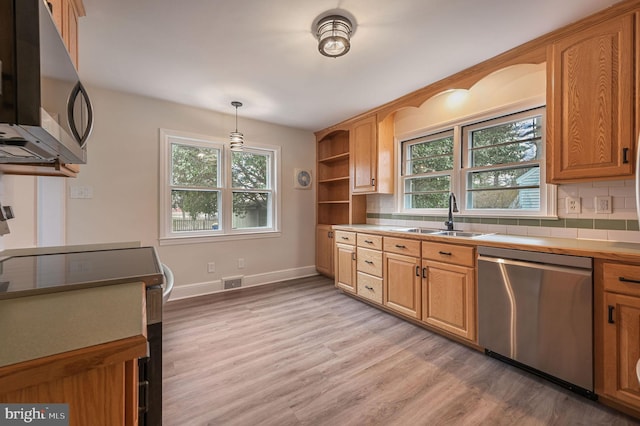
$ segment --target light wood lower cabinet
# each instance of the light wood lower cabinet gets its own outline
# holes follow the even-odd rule
[[[390,309],[413,318],[420,319],[422,314],[421,305],[422,300],[421,295],[421,289],[420,258],[417,257],[385,252],[383,258],[384,305]]]
[[[0,403],[44,404],[51,403],[65,403],[69,405],[69,425],[74,426],[92,425],[99,426],[107,426],[118,425],[133,426],[138,424],[138,358],[146,354],[146,340],[143,335],[129,338],[11,365],[0,368]]]
[[[334,232],[331,225],[317,225],[316,232],[316,268],[318,272],[332,278],[334,277],[334,237],[333,239]]]
[[[640,357],[640,284],[640,266],[611,263],[596,264],[596,320],[596,393],[629,407],[639,413],[640,407],[640,385],[636,371],[636,365]]]
[[[432,326],[472,341],[476,341],[476,327],[477,306],[475,275],[475,247],[444,243],[423,242],[421,249],[423,261],[422,277],[423,281],[422,295],[423,299],[422,321]]]
[[[422,273],[423,277],[422,294],[422,319],[425,323],[470,340],[476,340],[476,331],[475,273],[473,268],[466,267],[431,261],[424,261]]]
[[[357,293],[356,268],[356,249],[353,245],[336,242],[335,247],[335,254],[334,258],[335,266],[335,286],[341,289],[353,293]]]

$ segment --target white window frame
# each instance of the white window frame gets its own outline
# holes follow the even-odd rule
[[[408,213],[429,214],[445,211],[447,209],[429,208],[405,208],[405,195],[406,181],[414,178],[425,177],[450,176],[451,191],[455,191],[457,180],[456,174],[460,164],[457,145],[458,143],[456,136],[456,128],[450,128],[440,129],[419,137],[407,139],[400,143],[400,174],[399,178],[400,184],[400,211]],[[410,147],[414,145],[440,139],[449,133],[453,138],[453,166],[451,170],[433,172],[421,174],[408,174],[407,169],[408,164],[407,160]]]
[[[544,105],[538,107],[519,111],[460,126],[460,130],[462,154],[462,160],[460,172],[460,195],[458,202],[460,213],[467,216],[530,217],[556,217],[556,194],[555,185],[546,185],[546,113]],[[491,167],[472,167],[470,163],[471,159],[470,150],[470,132],[477,130],[494,127],[503,124],[540,115],[541,117],[543,129],[539,146],[541,151],[538,159],[526,163],[533,165],[538,165],[540,174],[540,206],[538,210],[522,209],[503,209],[471,208],[467,205],[468,197],[467,188],[469,175],[475,171],[503,168],[509,168],[507,164]]]
[[[187,244],[198,242],[208,242],[241,239],[267,238],[280,236],[280,213],[281,206],[280,195],[280,166],[281,150],[279,146],[260,144],[249,144],[245,141],[244,150],[249,152],[266,153],[270,156],[270,172],[268,178],[270,188],[256,191],[271,193],[269,209],[270,221],[270,227],[232,229],[232,202],[233,192],[238,190],[231,187],[231,165],[232,155],[226,139],[187,132],[164,129],[159,129],[159,163],[159,239],[160,245]],[[218,186],[221,196],[219,215],[220,228],[216,230],[185,232],[174,232],[172,228],[171,207],[171,144],[174,140],[187,145],[220,149]],[[241,190],[241,192],[250,192],[250,190]]]
[[[454,138],[454,169],[452,177],[451,189],[456,197],[459,210],[458,215],[466,216],[516,218],[557,218],[557,186],[546,182],[546,127],[542,133],[540,168],[541,206],[539,211],[515,211],[511,209],[467,209],[466,202],[466,169],[462,157],[467,155],[462,133],[464,128],[483,122],[506,117],[508,122],[509,117],[528,113],[539,108],[543,109],[543,121],[547,118],[544,111],[545,105],[536,98],[516,103],[470,116],[462,117],[458,119],[421,130],[397,136],[396,153],[398,175],[396,197],[396,211],[402,214],[417,215],[444,216],[448,214],[448,209],[436,208],[410,209],[404,207],[404,186],[405,182],[404,167],[405,143],[422,138],[437,135],[453,128]]]

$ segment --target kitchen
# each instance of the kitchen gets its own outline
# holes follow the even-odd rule
[[[232,107],[226,102],[212,110],[174,103],[91,85],[87,84],[94,106],[96,122],[88,147],[89,160],[75,179],[41,180],[37,178],[6,174],[2,176],[2,203],[13,207],[16,217],[8,221],[12,232],[1,239],[4,249],[36,246],[43,240],[38,232],[52,233],[53,229],[42,224],[57,219],[50,212],[59,211],[57,231],[63,230],[63,238],[53,235],[51,245],[70,245],[138,241],[144,246],[155,246],[162,261],[170,266],[176,276],[175,299],[221,291],[224,278],[243,276],[243,287],[314,275],[316,267],[315,252],[312,241],[316,224],[316,190],[295,189],[294,169],[310,170],[313,178],[318,179],[315,157],[316,139],[310,131],[249,119],[245,116],[256,101],[247,96],[239,112],[239,126],[235,124]],[[177,245],[175,239],[161,237],[159,189],[160,128],[200,135],[225,135],[235,127],[242,131],[249,141],[257,141],[261,144],[281,147],[280,197],[280,227],[263,238],[241,239],[222,236],[219,240]],[[526,235],[559,235],[568,238],[585,238],[636,241],[636,231],[628,231],[627,226],[636,218],[629,175],[627,179],[570,185],[560,186],[557,205],[560,216],[564,214],[565,198],[576,197],[582,199],[582,212],[564,218],[563,227],[544,226],[539,218],[526,223]],[[82,27],[92,16],[92,2],[86,1],[87,17],[80,17],[80,75],[94,67],[112,75],[123,71],[99,59],[100,55],[121,60],[129,53],[118,51],[127,41],[118,40],[109,52],[85,52],[94,37],[118,37],[96,19],[94,33]],[[367,223],[385,225],[442,227],[440,221],[413,220],[397,213],[393,195],[365,195]],[[525,92],[524,98],[544,97],[544,65],[534,64],[503,71]],[[456,220],[465,229],[508,234],[524,231],[518,222],[493,223],[456,214]],[[34,202],[42,193],[38,185],[49,185],[66,194],[62,203],[47,204],[47,214],[40,218]],[[419,129],[410,120],[420,120],[419,113],[438,105],[425,104],[416,111],[405,110],[396,119],[396,135],[404,123],[404,135]],[[595,196],[612,197],[614,214],[602,216],[589,216],[590,203]],[[144,79],[161,72],[167,82],[177,77],[170,72],[154,70],[143,65],[127,71],[136,79]],[[497,83],[504,91],[504,100],[514,92],[509,88],[490,79],[500,77],[496,73],[472,88],[470,93],[483,88],[493,94]],[[332,125],[364,109],[351,109],[351,113],[329,115],[314,130]],[[342,67],[339,62],[356,53],[356,40],[367,32],[364,25],[354,35],[353,51],[344,57],[331,61]],[[178,47],[172,45],[177,61],[191,59],[185,51],[181,57]],[[153,41],[142,38],[135,40],[143,50]],[[310,58],[317,56],[311,34],[305,34],[311,41]],[[123,33],[136,23],[121,20]],[[409,89],[387,98],[385,102],[413,90]],[[600,3],[590,13],[610,5]],[[596,222],[594,218],[607,218],[613,222]],[[612,225],[615,229],[600,228],[595,225]],[[569,219],[583,220],[574,227]],[[434,124],[448,119],[437,117]],[[444,102],[441,97],[428,102]],[[305,31],[311,23],[304,21]]]

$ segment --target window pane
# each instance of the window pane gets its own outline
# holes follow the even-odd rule
[[[512,187],[533,186],[538,187],[540,183],[540,175],[538,166],[526,168],[501,169],[486,171],[469,173],[469,189],[473,190],[477,189],[507,187]]]
[[[246,228],[271,227],[269,215],[270,192],[233,192],[233,204],[232,227],[234,229]]]
[[[178,144],[171,144],[171,185],[207,187],[218,187],[218,169],[219,149],[194,146],[189,146]]]
[[[539,159],[539,152],[538,145],[541,140],[522,142],[485,148],[475,150],[471,152],[472,157],[471,162],[474,167],[478,167],[520,162],[531,161]]]
[[[436,171],[451,170],[453,167],[453,136],[447,137],[410,145],[408,149],[407,158],[408,166],[407,170],[408,174],[417,174],[428,173]]]
[[[542,133],[541,116],[538,116],[499,125],[479,130],[473,131],[471,146],[473,148],[477,148],[517,141],[524,141],[534,139],[538,139],[542,137]]]
[[[217,230],[219,227],[219,204],[220,196],[219,191],[203,191],[171,190],[172,204],[172,232],[182,232],[212,230]]]
[[[436,193],[414,194],[409,194],[405,195],[405,208],[411,208],[415,209],[426,208],[448,208],[448,192],[446,193]]]
[[[474,209],[511,209],[518,210],[527,209],[538,210],[540,207],[540,190],[537,188],[526,188],[524,189],[514,189],[474,191],[469,193],[469,208]]]
[[[232,152],[232,186],[235,188],[258,189],[267,189],[269,180],[268,172],[269,168],[269,155],[259,154],[248,152]]]
[[[405,179],[405,208],[446,208],[448,204],[448,195],[450,191],[450,183],[451,177],[447,175],[445,176],[439,176]]]

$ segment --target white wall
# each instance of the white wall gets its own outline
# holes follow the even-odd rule
[[[88,146],[88,163],[82,166],[78,179],[66,179],[69,194],[71,186],[86,187],[92,191],[92,199],[66,199],[66,244],[139,241],[144,245],[157,246],[160,259],[174,271],[177,289],[174,294],[178,297],[221,290],[220,278],[230,276],[245,275],[245,285],[259,284],[284,278],[291,278],[315,273],[314,227],[315,223],[315,190],[294,190],[293,185],[293,168],[313,169],[315,162],[315,138],[311,132],[245,119],[239,113],[239,128],[245,135],[246,143],[257,143],[281,146],[281,233],[279,237],[166,246],[159,246],[159,127],[225,138],[235,125],[231,105],[229,115],[134,95],[97,88],[88,87],[97,121]],[[11,234],[23,235],[25,241],[34,238],[28,226],[16,223]],[[34,193],[27,191],[19,198],[33,207]],[[4,176],[5,192],[11,192],[16,179]],[[216,262],[216,273],[207,273],[207,262]],[[246,267],[239,270],[237,260],[244,257]]]

